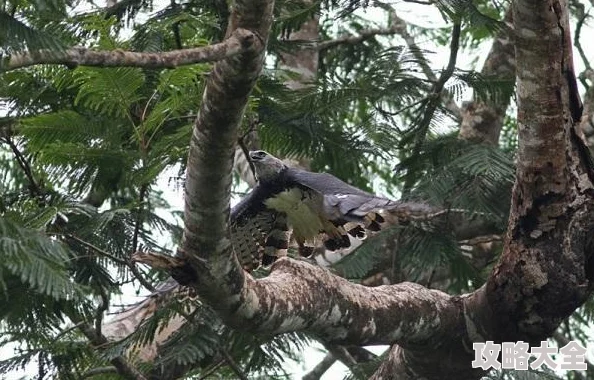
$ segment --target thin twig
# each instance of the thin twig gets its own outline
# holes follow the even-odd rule
[[[180,27],[181,21],[177,21],[172,24],[172,26],[176,47],[178,49],[183,49],[183,45],[180,31]],[[171,9],[175,9],[179,7],[179,5],[174,1],[176,0],[172,0],[170,1]]]
[[[242,137],[241,139],[238,139],[238,145],[242,151],[243,155],[244,155],[246,160],[248,163],[251,172],[254,177],[255,178],[256,178],[256,174],[254,165],[251,160],[249,156],[249,151]]]
[[[100,287],[100,294],[101,302],[97,309],[95,313],[95,330],[97,335],[100,336],[102,335],[102,329],[103,317],[105,312],[109,307],[109,297],[105,291],[104,287]]]
[[[132,245],[132,252],[136,252],[138,244],[140,229],[143,222],[143,204],[148,188],[148,184],[142,184],[139,193],[139,205],[133,234]],[[144,278],[136,266],[135,262],[130,259],[126,261],[126,264],[132,273],[139,281],[145,288],[154,293],[155,288],[149,283]]]
[[[583,26],[585,22],[589,16],[589,12],[587,13],[585,12],[584,5],[576,2],[575,6],[576,8],[576,14],[578,18],[574,35],[574,44],[584,64],[585,69],[588,70],[592,68],[586,55],[583,49],[580,41],[581,31]]]
[[[98,253],[102,256],[106,257],[117,263],[121,265],[127,266],[134,275],[137,280],[148,290],[152,292],[156,290],[154,286],[148,282],[140,272],[132,260],[127,260],[121,259],[82,239],[72,234],[66,234],[52,233],[56,235],[61,235],[67,238],[74,240]]]
[[[352,373],[358,377],[362,378],[366,377],[360,367],[358,363],[348,350],[344,346],[325,344],[324,345],[329,352],[339,360],[346,366],[347,366]]]
[[[72,331],[80,328],[84,322],[79,322],[65,329],[60,332],[54,337],[53,337],[51,342],[52,344],[57,342],[60,338],[69,333],[72,332]]]
[[[93,377],[98,375],[102,375],[112,373],[117,373],[117,369],[116,368],[112,366],[107,366],[109,367],[100,367],[91,369],[82,374],[81,378],[83,379]]]
[[[138,243],[140,231],[141,226],[143,222],[143,204],[146,193],[149,185],[145,183],[141,185],[139,192],[139,197],[138,201],[139,203],[138,210],[136,216],[132,242],[132,252],[136,252],[138,247]]]
[[[28,161],[20,151],[16,145],[12,140],[10,136],[3,139],[8,144],[14,155],[19,165],[22,169],[29,182],[29,190],[32,196],[37,196],[42,194],[41,188],[34,178],[31,167]]]
[[[221,360],[211,366],[211,368],[201,376],[198,380],[204,380],[209,379],[212,374],[222,366],[225,362],[224,360]]]
[[[38,364],[38,374],[37,379],[39,380],[43,380],[45,377],[46,371],[45,366],[47,358],[44,352],[40,351],[38,354],[38,360],[37,358]]]
[[[247,131],[240,136],[238,140],[238,144],[247,162],[251,172],[254,179],[256,179],[256,174],[254,165],[251,160],[249,156],[249,149],[246,144],[246,138],[251,134],[255,132],[257,127],[259,124],[259,120],[250,120],[250,126]]]
[[[432,88],[430,99],[421,121],[417,129],[411,157],[415,157],[419,155],[422,146],[429,128],[430,124],[438,105],[442,91],[444,90],[445,84],[450,78],[454,72],[458,54],[461,30],[461,20],[455,20],[452,30],[452,37],[450,47],[450,55],[448,63],[446,67],[442,72],[439,78]],[[412,176],[407,175],[403,189],[403,194],[407,194],[413,186],[412,180]]]
[[[246,380],[250,379],[248,377],[234,360],[224,348],[220,348],[220,353],[222,354],[225,361],[237,376],[240,380]]]
[[[302,377],[302,380],[319,380],[326,372],[337,360],[332,353],[328,353],[313,369]]]
[[[405,2],[418,4],[425,5],[431,5],[435,3],[432,1],[413,0],[412,0],[402,0]]]
[[[156,288],[146,280],[142,274],[138,269],[136,266],[135,262],[131,260],[127,261],[127,263],[128,267],[135,277],[141,284],[144,287],[151,292],[155,292]]]
[[[393,35],[398,33],[402,25],[395,24],[387,28],[374,28],[366,29],[359,31],[357,35],[344,35],[334,39],[320,42],[316,44],[312,44],[310,48],[320,51],[326,50],[335,46],[343,44],[357,44],[361,42],[379,35]]]
[[[127,265],[126,261],[115,256],[96,246],[72,234],[64,233],[59,233],[53,232],[49,234],[55,235],[59,235],[73,240],[89,248],[102,256],[106,257],[115,262],[121,265]]]

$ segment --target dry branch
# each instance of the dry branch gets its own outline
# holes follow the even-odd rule
[[[314,48],[319,51],[325,50],[342,44],[357,44],[361,42],[379,35],[393,35],[398,33],[402,27],[407,27],[395,22],[393,25],[387,28],[374,28],[366,29],[359,31],[357,35],[344,35],[332,40],[323,41],[313,45],[313,49]]]

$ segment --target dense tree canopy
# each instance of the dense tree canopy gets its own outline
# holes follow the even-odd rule
[[[0,9],[0,304],[2,351],[13,355],[0,360],[0,371],[11,372],[24,368],[36,378],[131,378],[135,379],[287,377],[286,359],[303,360],[300,351],[317,341],[328,355],[303,378],[319,379],[336,360],[347,366],[353,378],[400,379],[478,379],[484,376],[527,377],[513,371],[490,373],[471,367],[473,342],[522,340],[537,345],[548,337],[561,347],[571,340],[588,343],[588,325],[592,322],[594,169],[588,146],[594,143],[594,56],[579,41],[591,24],[589,13],[594,3],[575,0],[458,1],[454,0],[387,2],[376,1],[238,0],[234,2],[191,0],[125,0],[103,4],[57,0],[4,1]],[[440,217],[422,222],[398,223],[367,238],[362,245],[334,252],[316,246],[312,260],[282,259],[272,266],[245,273],[228,241],[229,200],[242,197],[255,183],[246,152],[255,148],[268,150],[293,165],[330,173],[357,187],[445,211]],[[184,197],[184,213],[173,210],[163,195],[164,182]],[[409,11],[413,2],[415,12],[434,12],[441,26],[419,26]],[[152,294],[136,305],[120,306],[131,294]],[[390,349],[378,357],[363,346],[389,344]],[[561,374],[570,379],[594,378],[594,371]],[[527,373],[535,378],[558,376],[547,369]],[[192,280],[178,286],[180,264]],[[583,71],[573,72],[573,49]],[[427,49],[445,51],[442,57]]]

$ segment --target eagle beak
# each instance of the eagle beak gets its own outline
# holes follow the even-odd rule
[[[257,161],[263,160],[267,155],[266,151],[258,150],[256,151],[250,151],[249,153],[249,157],[252,162]]]

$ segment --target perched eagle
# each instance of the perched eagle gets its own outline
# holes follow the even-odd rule
[[[379,197],[354,187],[327,173],[316,173],[289,167],[279,159],[263,151],[249,151],[249,159],[254,165],[257,184],[251,192],[232,209],[230,219],[230,231],[234,247],[244,268],[253,270],[261,264],[270,264],[277,256],[285,254],[289,244],[290,232],[302,255],[307,256],[311,254],[314,241],[322,239],[327,250],[335,250],[351,246],[351,238],[364,239],[369,231],[379,231],[386,222],[392,223],[415,220],[425,220],[442,213],[432,207],[418,203],[400,202]]]

